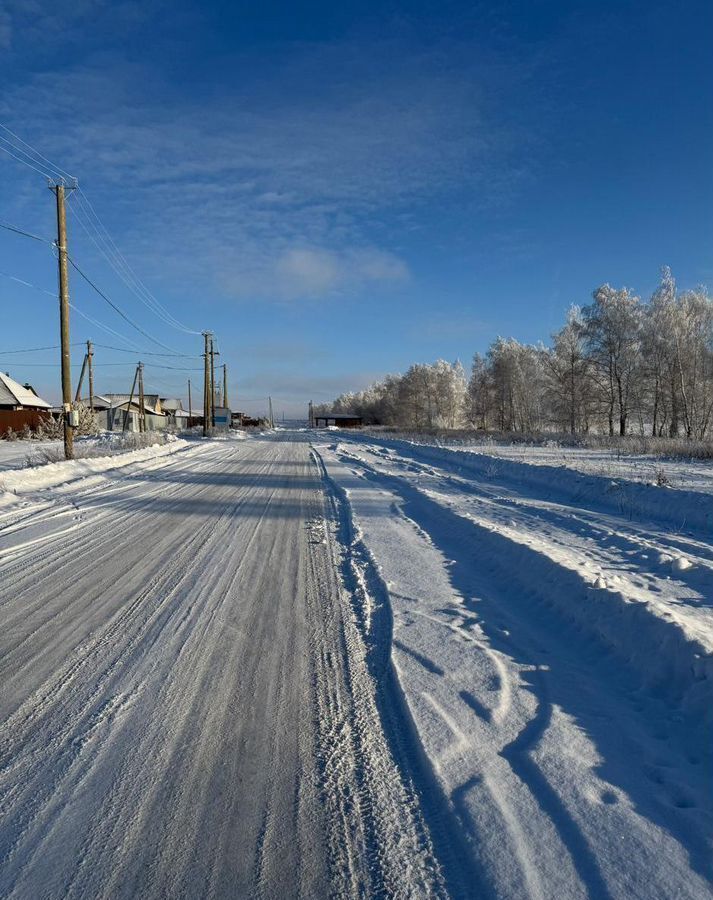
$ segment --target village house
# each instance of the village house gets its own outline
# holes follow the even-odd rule
[[[33,387],[27,383],[23,385],[11,378],[8,373],[0,373],[0,433],[5,433],[10,429],[14,431],[21,431],[26,425],[34,430],[44,421],[49,418],[51,404],[38,396]]]
[[[181,399],[175,398],[161,398],[160,402],[162,410],[167,418],[168,426],[177,429],[183,429],[189,427],[189,412],[183,408]]]
[[[110,431],[118,431],[125,430],[135,432],[139,432],[139,416],[141,409],[138,396],[132,397],[128,394],[117,394],[109,393],[94,398],[99,422],[99,403],[106,404],[103,411],[105,418],[105,428]],[[167,417],[162,409],[161,400],[158,394],[145,394],[143,407],[147,431],[156,431],[166,429],[168,422]]]

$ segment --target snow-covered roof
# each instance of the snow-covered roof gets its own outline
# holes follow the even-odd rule
[[[162,416],[159,403],[159,394],[144,394],[144,409],[148,412]],[[127,404],[131,396],[130,394],[119,394],[109,393],[103,396],[110,402],[112,407],[122,406],[123,404]],[[132,402],[132,406],[139,407],[139,394],[135,391]]]
[[[172,412],[179,411],[183,410],[182,403],[181,399],[173,398],[161,398],[161,405],[162,409],[166,412]]]
[[[32,408],[51,409],[51,404],[39,397],[33,390],[18,383],[7,374],[0,372],[0,404],[9,404]]]
[[[111,407],[112,403],[105,395],[94,394],[93,399],[94,409],[105,409]],[[87,407],[89,407],[89,396],[80,399],[80,402]]]

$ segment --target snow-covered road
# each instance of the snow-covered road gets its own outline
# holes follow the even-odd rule
[[[33,495],[5,507],[0,522],[0,717],[0,897],[253,897],[391,895],[400,883],[420,895],[443,893],[443,881],[412,780],[380,727],[386,693],[376,688],[349,598],[340,587],[331,530],[325,521],[319,473],[305,441],[257,440],[200,444]],[[392,721],[400,710],[386,701]]]
[[[8,474],[0,512],[0,897],[332,897],[631,898],[703,898],[711,895],[713,661],[713,563],[708,508],[690,492],[611,486],[607,479],[501,460],[356,436],[286,432],[241,441],[181,442],[157,451]]]

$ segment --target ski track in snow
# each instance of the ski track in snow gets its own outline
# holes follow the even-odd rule
[[[285,431],[241,441],[215,440],[113,461],[8,474],[19,496],[4,495],[0,516],[0,892],[2,898],[137,897],[612,898],[703,898],[711,895],[713,660],[713,554],[703,509],[696,520],[670,491],[659,521],[652,497],[609,492],[607,479],[547,481],[546,470],[433,448],[356,436]],[[669,524],[687,516],[691,527],[672,531]]]
[[[393,607],[393,661],[423,749],[467,841],[479,897],[701,898],[711,896],[713,818],[711,752],[713,626],[711,622],[711,547],[706,530],[672,533],[659,523],[619,511],[594,487],[586,497],[577,482],[568,503],[566,478],[550,486],[530,480],[526,465],[494,472],[482,458],[472,468],[462,464],[464,454],[340,433],[314,440],[328,475],[348,499],[359,539],[369,552]],[[675,492],[665,492],[664,524],[677,514]],[[686,566],[671,565],[685,553]]]

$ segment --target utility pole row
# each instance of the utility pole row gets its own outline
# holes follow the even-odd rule
[[[76,189],[76,183],[68,188],[62,181],[49,185],[56,198],[57,234],[56,244],[58,259],[62,404],[64,424],[64,450],[66,459],[74,459],[74,429],[78,424],[78,413],[72,409],[72,381],[71,377],[68,254],[66,207],[66,192]],[[215,427],[216,392],[215,375],[215,357],[221,355],[215,350],[213,333],[206,331],[204,335],[204,370],[203,435],[208,436]],[[147,429],[145,406],[143,363],[139,362],[136,369],[127,408],[124,414],[122,431],[126,431],[137,386],[139,394],[139,411],[138,416],[139,430],[144,433]],[[80,401],[85,376],[88,372],[89,404],[90,412],[94,414],[93,344],[87,340],[87,347],[75,396],[75,403]],[[228,407],[227,364],[223,363],[222,406]],[[193,416],[191,385],[192,380],[188,379],[189,422]],[[272,404],[270,400],[270,421],[273,426]]]

